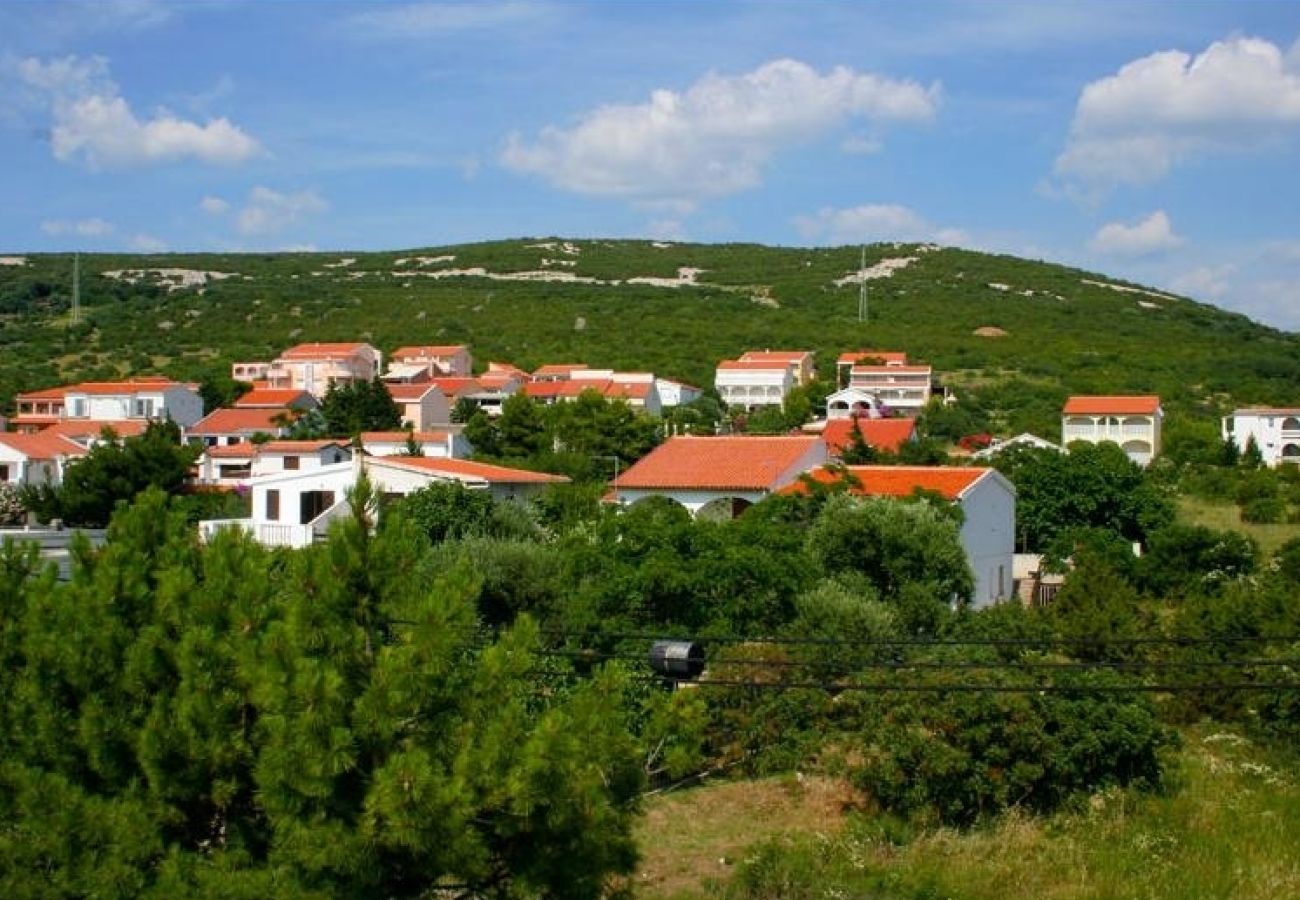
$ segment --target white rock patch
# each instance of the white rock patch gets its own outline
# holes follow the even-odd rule
[[[866,281],[892,277],[895,271],[905,268],[912,263],[917,261],[918,257],[910,256],[909,257],[891,258],[884,259],[869,267],[851,273],[833,282],[836,287],[841,287],[851,284],[859,284]]]
[[[1108,289],[1123,293],[1140,294],[1164,300],[1175,301],[1178,299],[1170,295],[1144,289],[1087,279],[1081,279],[1082,284]]]

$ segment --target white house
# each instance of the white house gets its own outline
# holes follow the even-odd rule
[[[62,436],[43,432],[34,434],[0,433],[0,482],[20,486],[57,485],[62,482],[65,468],[69,462],[80,458],[87,453],[85,448]]]
[[[283,472],[312,471],[350,459],[353,455],[345,441],[330,439],[313,440],[273,440],[260,445],[253,459],[251,476],[256,477]]]
[[[781,406],[786,395],[795,385],[795,380],[788,366],[780,363],[752,362],[737,360],[724,360],[717,365],[715,376],[715,387],[723,403],[730,407],[740,407],[750,410],[766,406]]]
[[[258,435],[273,437],[283,436],[299,413],[295,409],[268,407],[264,408],[222,408],[215,410],[185,431],[187,440],[209,446],[236,444],[247,441]]]
[[[421,370],[429,377],[468,376],[472,375],[472,357],[468,347],[464,345],[401,346],[392,353],[389,373],[384,376],[386,380],[391,376],[396,380],[410,380]]]
[[[971,454],[971,459],[986,460],[1001,452],[1017,448],[1048,449],[1058,452],[1064,452],[1061,446],[1027,432],[1004,440],[995,440],[987,447]]]
[[[462,459],[470,455],[471,449],[458,424],[445,430],[423,431],[412,431],[364,432],[359,436],[363,451],[374,457],[397,456],[406,453],[409,438],[414,438],[424,456],[443,459],[452,458]]]
[[[886,412],[877,393],[864,387],[850,386],[836,391],[828,395],[826,400],[827,406],[826,416],[828,420],[859,418],[877,419],[885,417]]]
[[[1252,438],[1259,450],[1265,465],[1276,466],[1282,463],[1300,463],[1300,408],[1261,408],[1237,409],[1233,414],[1222,419],[1222,438],[1233,443],[1244,453]]]
[[[739,359],[743,362],[753,362],[784,365],[789,369],[796,385],[802,386],[812,382],[816,377],[814,362],[814,353],[810,351],[774,351],[770,350],[754,351],[743,352]]]
[[[837,482],[846,471],[851,477],[849,492],[855,495],[904,498],[919,490],[938,494],[959,506],[965,518],[958,535],[976,584],[971,603],[977,608],[1013,596],[1015,513],[1016,492],[1012,484],[994,469],[978,467],[849,466],[833,470],[822,468],[810,473],[810,478],[823,483]],[[789,492],[807,491],[805,484],[798,482],[785,489]]]
[[[164,377],[143,376],[128,381],[110,382],[88,382],[16,395],[18,414],[14,419],[15,428],[30,432],[63,421],[103,422],[123,421],[172,420],[183,428],[194,424],[203,417],[203,402],[196,385],[176,382]]]
[[[855,396],[869,395],[889,410],[918,416],[930,399],[932,391],[933,372],[930,366],[909,364],[905,353],[878,351],[859,351],[843,354],[837,361],[837,372],[843,388],[828,398],[828,416],[834,417],[851,414],[850,407],[841,405]]]
[[[827,447],[817,436],[674,436],[653,450],[612,482],[610,500],[629,505],[652,496],[666,497],[682,505],[694,516],[709,518],[731,518],[752,504],[796,480],[800,474],[827,462]]]
[[[332,384],[344,385],[359,381],[371,381],[380,374],[382,363],[382,354],[368,343],[306,343],[289,348],[270,364],[263,375],[270,388],[303,390],[318,398],[323,398]]]
[[[1071,396],[1064,406],[1062,416],[1062,444],[1066,447],[1075,440],[1090,443],[1115,442],[1138,464],[1145,466],[1160,452],[1161,432],[1163,414],[1158,396],[1140,395],[1136,396]]]
[[[671,379],[656,377],[656,388],[659,395],[661,406],[665,408],[688,405],[703,396],[703,390],[689,384]]]
[[[304,547],[325,537],[332,522],[348,514],[347,492],[355,486],[363,469],[379,494],[390,497],[403,496],[434,483],[455,481],[473,490],[485,490],[497,500],[528,499],[549,484],[567,482],[564,477],[461,460],[420,457],[369,457],[361,453],[349,459],[298,470],[281,471],[255,477],[249,482],[252,514],[248,519],[200,521],[200,533],[206,540],[223,528],[240,528],[252,534],[259,542],[269,546]]]

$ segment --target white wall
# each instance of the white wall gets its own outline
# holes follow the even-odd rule
[[[1222,420],[1222,435],[1225,440],[1232,440],[1240,451],[1244,452],[1252,436],[1266,465],[1275,466],[1283,462],[1300,463],[1300,428],[1293,427],[1300,423],[1300,412],[1288,410],[1269,410],[1265,411],[1239,411]]]

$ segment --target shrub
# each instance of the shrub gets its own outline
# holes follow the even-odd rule
[[[1286,517],[1286,506],[1279,497],[1272,497],[1260,497],[1250,500],[1241,507],[1241,518],[1243,522],[1254,524],[1276,524],[1282,522]]]
[[[21,524],[26,514],[26,510],[18,489],[14,485],[7,483],[0,483],[0,526]]]

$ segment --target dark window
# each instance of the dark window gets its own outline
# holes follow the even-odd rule
[[[0,482],[7,482],[9,479],[9,466],[6,464],[0,464]]]
[[[296,456],[285,456],[283,468],[286,470],[298,470],[300,467],[300,459]]]
[[[266,518],[270,521],[278,521],[279,518],[280,498],[278,490],[273,489],[266,492]]]

